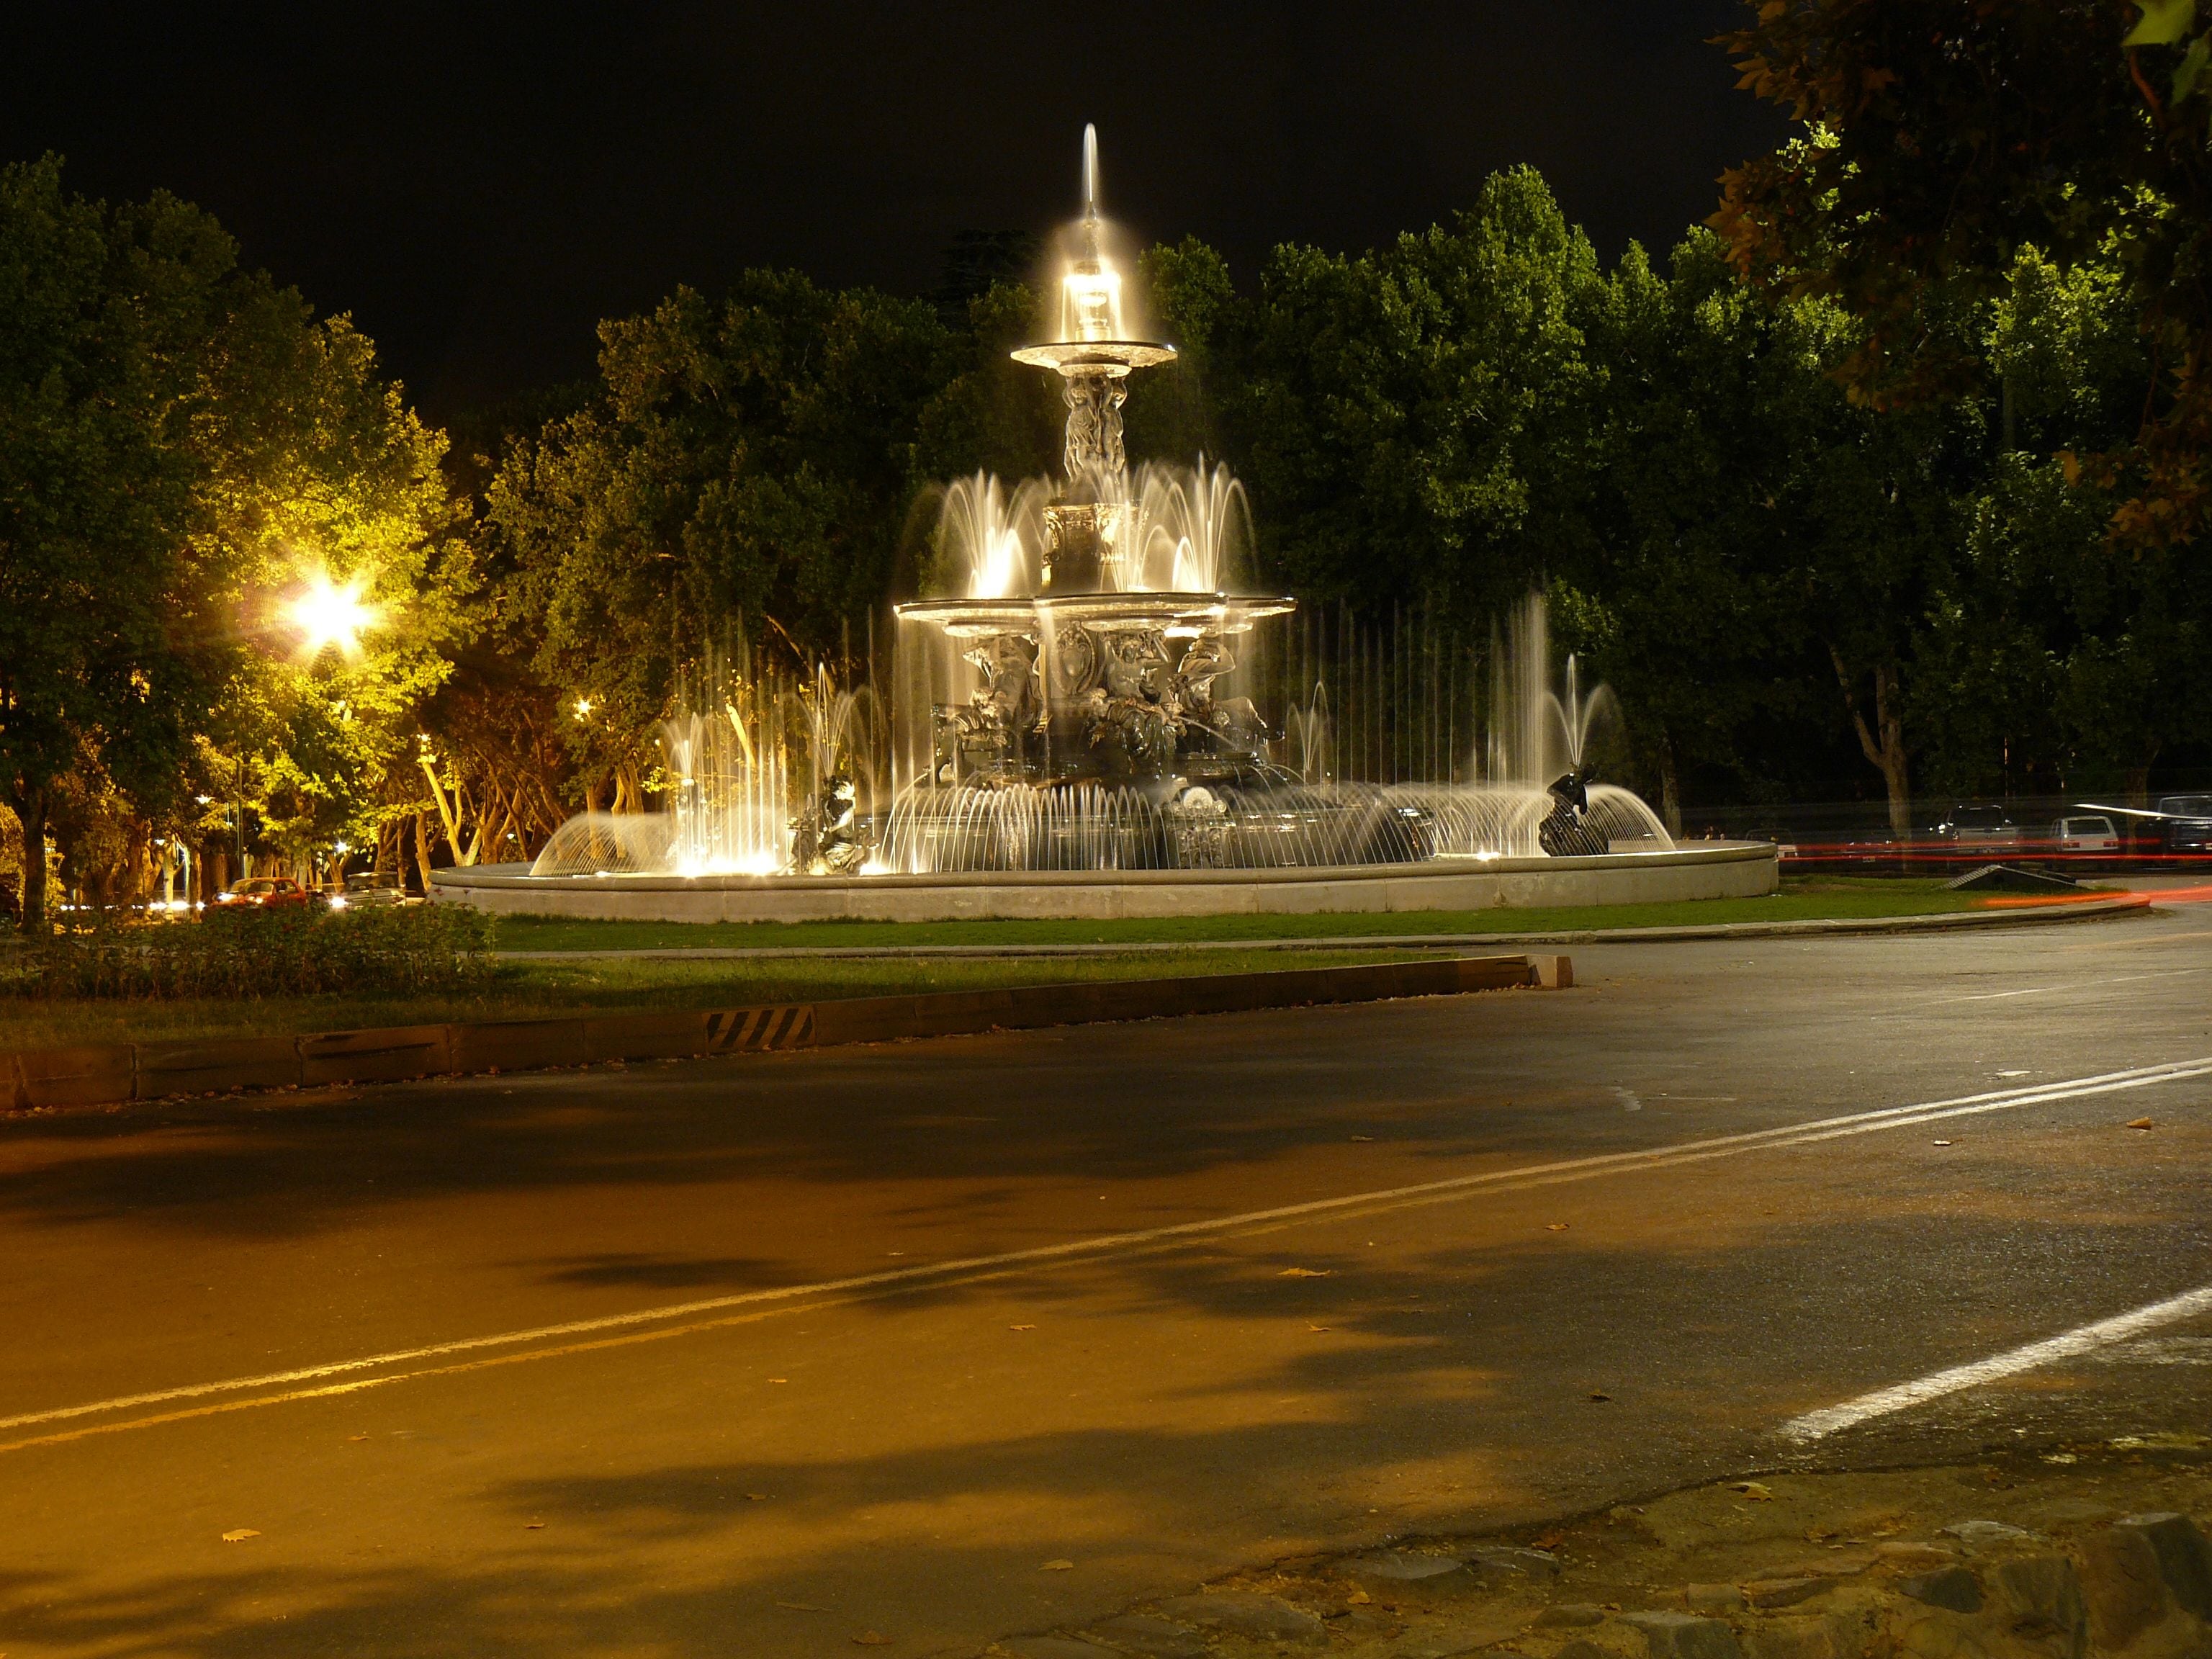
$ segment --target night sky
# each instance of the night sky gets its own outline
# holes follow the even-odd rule
[[[1081,125],[1100,125],[1106,210],[1148,240],[1196,234],[1224,250],[1242,281],[1280,240],[1356,250],[1449,216],[1496,167],[1533,161],[1609,259],[1631,236],[1662,252],[1714,205],[1717,172],[1774,142],[1781,122],[1741,92],[1711,35],[1745,14],[1735,0],[1468,0],[1457,3],[1010,5],[537,3],[127,7],[76,3],[18,8],[0,27],[9,94],[0,111],[0,159],[62,152],[77,191],[122,198],[164,186],[215,211],[258,263],[326,311],[349,310],[433,418],[589,372],[596,319],[644,308],[680,282],[713,291],[748,264],[795,264],[821,280],[925,294],[942,283],[948,243],[961,230],[1040,231],[1075,213]]]

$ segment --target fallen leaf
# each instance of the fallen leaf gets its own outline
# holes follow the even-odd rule
[[[753,1492],[748,1492],[744,1495],[750,1501],[767,1501],[769,1494]]]
[[[1553,1529],[1530,1540],[1529,1547],[1545,1551],[1555,1550],[1566,1538],[1565,1532]]]
[[[830,1611],[828,1608],[812,1604],[783,1601],[777,1601],[775,1605],[781,1609],[814,1613],[823,1613]]]
[[[1033,1330],[1037,1327],[1033,1323],[1012,1324],[1007,1328],[1012,1331],[1019,1332]]]
[[[1349,1138],[1352,1142],[1372,1142],[1374,1138],[1370,1136],[1355,1134]]]
[[[524,1530],[544,1529],[547,1524],[541,1520],[534,1520],[524,1524]]]
[[[892,1644],[894,1639],[871,1630],[854,1635],[852,1639],[854,1644],[866,1646],[881,1646]]]
[[[1280,1271],[1279,1276],[1289,1278],[1317,1278],[1333,1276],[1333,1270],[1317,1270],[1299,1267],[1291,1267]]]
[[[787,1382],[787,1379],[781,1377],[771,1377],[765,1380],[771,1384],[783,1384]]]
[[[1954,1143],[1948,1139],[1935,1139],[1931,1144],[1936,1146],[1943,1147],[1951,1146]]]
[[[1609,1394],[1594,1391],[1588,1395],[1588,1399],[1594,1402],[1609,1402],[1613,1398]]]
[[[227,1531],[221,1534],[222,1541],[232,1543],[239,1542],[261,1535],[258,1528],[242,1528]]]
[[[1352,1606],[1364,1606],[1370,1604],[1372,1598],[1365,1590],[1355,1590],[1346,1598],[1346,1604]]]
[[[1041,1564],[1039,1570],[1048,1571],[1060,1571],[1073,1570],[1074,1564],[1072,1559],[1060,1558],[1046,1561]]]
[[[1554,1223],[1553,1224],[1546,1224],[1546,1230],[1555,1231],[1569,1230],[1570,1224],[1563,1223]]]
[[[2148,1130],[2155,1127],[2153,1119],[2147,1117],[2140,1117],[2128,1121],[2124,1127],[2133,1129]]]
[[[367,1441],[370,1437],[365,1433],[348,1437],[349,1443],[356,1443]],[[0,1659],[4,1659],[4,1656],[0,1656]]]
[[[1757,1481],[1747,1480],[1731,1484],[1730,1489],[1743,1496],[1747,1501],[1772,1501],[1774,1495],[1770,1488]]]
[[[1308,1328],[1310,1332],[1324,1333],[1331,1331],[1333,1328],[1310,1323]]]

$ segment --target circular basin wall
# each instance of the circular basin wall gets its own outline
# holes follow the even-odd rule
[[[1769,843],[1698,842],[1672,849],[1580,858],[1440,859],[1416,865],[1239,870],[1162,870],[830,877],[721,875],[632,875],[533,877],[521,863],[434,871],[432,897],[501,913],[686,922],[1126,918],[1221,915],[1389,912],[1568,907],[1753,896],[1776,890],[1776,848]]]

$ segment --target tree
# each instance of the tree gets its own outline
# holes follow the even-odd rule
[[[117,848],[94,846],[111,822],[139,825],[122,839],[126,876],[144,864],[145,825],[210,827],[188,801],[195,793],[254,806],[295,858],[354,823],[417,702],[444,674],[443,649],[462,632],[469,561],[437,465],[442,445],[376,374],[373,350],[343,317],[318,323],[300,296],[239,265],[236,247],[208,215],[165,195],[121,208],[69,197],[52,158],[0,173],[0,786],[33,847],[43,847],[58,786],[68,779],[83,843],[70,854],[81,873],[112,867]],[[289,622],[286,600],[315,578],[348,585],[387,625],[310,654]],[[45,860],[26,859],[24,926],[42,925]]]
[[[1380,606],[1427,600],[1467,618],[1496,609],[1578,544],[1586,532],[1578,516],[1596,369],[1583,351],[1583,328],[1603,289],[1589,241],[1566,223],[1539,174],[1525,167],[1491,178],[1476,206],[1453,222],[1357,258],[1286,246],[1270,258],[1254,303],[1207,342],[1235,456],[1247,472],[1270,567],[1310,595]]]
[[[2137,25],[2115,0],[1756,0],[1754,22],[1721,39],[1736,57],[1744,87],[1790,111],[1805,136],[1727,174],[1717,224],[1747,275],[1781,291],[1831,295],[1869,325],[1844,373],[1857,392],[1878,403],[1936,400],[1972,390],[1989,367],[1969,337],[1926,326],[1930,303],[1990,302],[2003,291],[2020,252],[2033,246],[2065,267],[2110,254],[2151,348],[2136,428],[2094,471],[2114,486],[2113,529],[2136,544],[2189,540],[2202,527],[2212,487],[2212,293],[2201,275],[2212,261],[2212,83],[2198,80],[2212,42],[2192,25],[2194,0],[2145,0]]]
[[[0,169],[0,793],[20,821],[24,843],[21,924],[28,931],[45,924],[46,838],[58,779],[89,763],[151,801],[170,793],[194,714],[206,710],[220,676],[223,641],[174,599],[186,566],[195,471],[181,443],[205,405],[211,321],[220,329],[234,279],[228,245],[208,221],[167,197],[119,211],[66,195],[56,158]]]
[[[1827,752],[1826,744],[1773,744],[1777,727],[1818,732],[1832,724],[1828,663],[1805,664],[1811,635],[1801,585],[1788,578],[1804,533],[1802,469],[1807,454],[1832,434],[1844,400],[1827,376],[1839,319],[1820,301],[1770,305],[1734,276],[1711,233],[1698,231],[1674,249],[1663,278],[1632,244],[1608,279],[1607,297],[1589,327],[1589,350],[1606,366],[1593,493],[1591,552],[1554,580],[1554,607],[1563,631],[1619,692],[1641,768],[1670,827],[1680,826],[1683,774],[1694,768],[1725,770],[1755,797],[1784,786],[1789,763]]]
[[[928,307],[864,289],[826,292],[794,272],[748,272],[720,306],[683,289],[647,315],[601,325],[601,392],[590,405],[510,450],[488,493],[488,518],[499,553],[517,572],[506,596],[538,635],[537,671],[596,712],[578,736],[603,767],[631,752],[668,708],[679,681],[718,647],[784,649],[806,659],[838,654],[890,587],[909,505],[916,430],[923,410],[952,376],[957,343]]]

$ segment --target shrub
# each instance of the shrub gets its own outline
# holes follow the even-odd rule
[[[490,972],[490,917],[460,905],[425,905],[327,913],[307,908],[253,909],[219,914],[194,924],[99,926],[32,946],[1,986],[23,996],[121,999],[235,998],[327,994],[404,994],[464,988],[482,981]]]

